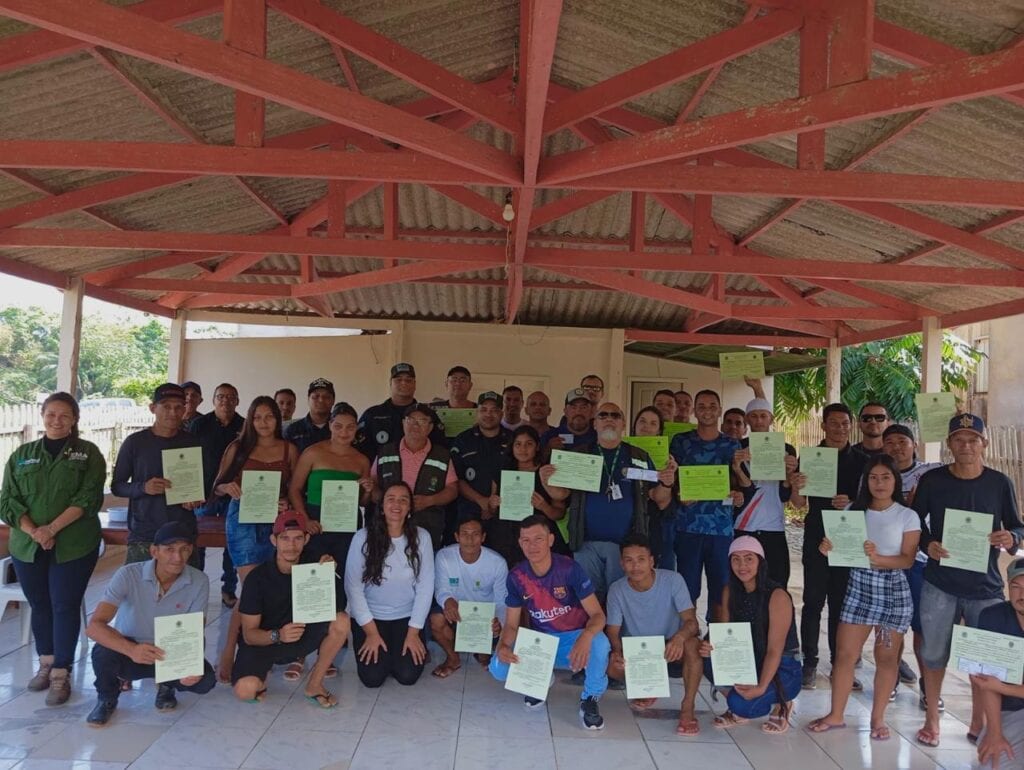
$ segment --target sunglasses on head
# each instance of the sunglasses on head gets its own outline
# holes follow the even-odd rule
[[[881,414],[872,414],[868,415],[861,415],[861,421],[870,421],[883,422],[888,419],[887,415]]]
[[[599,419],[608,419],[617,420],[623,418],[623,414],[620,412],[614,412],[602,411],[597,413],[596,417]]]

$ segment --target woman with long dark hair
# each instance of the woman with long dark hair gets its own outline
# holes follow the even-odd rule
[[[413,524],[413,493],[405,482],[395,482],[384,489],[378,511],[367,516],[366,525],[353,536],[344,574],[350,614],[354,621],[352,629],[358,676],[366,687],[380,687],[389,675],[405,686],[414,684],[422,673],[426,659],[424,630],[433,597],[434,581],[434,560],[429,532]]]
[[[47,690],[46,705],[55,706],[65,703],[70,696],[70,675],[81,625],[80,610],[84,594],[97,561],[101,536],[98,512],[102,505],[107,464],[97,446],[78,437],[79,405],[69,393],[60,392],[50,395],[41,406],[45,437],[18,447],[8,460],[0,493],[0,518],[11,527],[9,546],[16,574],[28,601],[39,667],[26,686],[31,691]]]
[[[676,570],[676,557],[674,548],[677,514],[677,505],[671,505],[663,511],[652,501],[648,501],[648,514],[653,522],[661,522],[656,526],[651,526],[650,546],[660,569]],[[654,406],[648,406],[639,410],[633,421],[631,436],[663,436],[665,419],[662,413]],[[674,471],[678,467],[673,457],[669,455],[666,467]],[[678,489],[673,496],[678,499]],[[670,393],[670,391],[659,391],[659,393]],[[628,444],[629,437],[625,438]]]
[[[510,569],[525,558],[518,544],[520,522],[500,519],[500,490],[494,485],[492,505],[499,510],[498,516],[484,521],[487,538],[486,545],[504,557]],[[536,473],[542,464],[541,457],[542,449],[539,435],[535,429],[528,425],[523,425],[513,430],[504,468],[510,470]],[[572,556],[560,527],[565,518],[566,506],[564,502],[553,501],[541,482],[539,476],[535,474],[535,484],[531,502],[534,512],[546,516],[555,539],[552,549],[555,553]]]
[[[240,523],[239,518],[241,491],[241,478],[243,471],[279,471],[281,475],[279,498],[279,511],[287,507],[287,492],[292,473],[298,459],[298,451],[294,445],[283,438],[281,412],[274,399],[268,396],[259,396],[250,403],[239,438],[226,447],[213,488],[216,497],[230,497],[225,522],[227,548],[238,573],[240,586],[251,571],[259,564],[274,558],[275,550],[271,542],[272,524]],[[229,682],[240,630],[239,602],[233,607],[218,670],[221,682]]]
[[[898,678],[899,655],[904,635],[909,628],[913,612],[913,600],[904,570],[913,566],[920,536],[920,519],[917,513],[903,504],[901,475],[894,460],[886,454],[874,455],[866,465],[858,497],[850,506],[851,511],[865,511],[867,538],[863,547],[871,567],[852,569],[838,627],[836,659],[832,671],[832,698],[830,714],[810,722],[809,729],[816,733],[845,727],[844,713],[852,686],[856,661],[871,631],[875,631],[874,655],[876,664],[870,734],[872,740],[887,740],[892,736],[885,722],[885,712]],[[825,556],[832,548],[831,541],[825,537],[818,548]]]
[[[765,733],[780,734],[788,731],[792,702],[801,690],[801,666],[798,658],[799,650],[792,599],[786,590],[768,578],[764,551],[759,541],[751,536],[742,536],[735,539],[729,547],[730,570],[729,581],[724,589],[717,622],[750,622],[756,667],[759,673],[757,685],[733,685],[726,695],[728,709],[723,715],[715,717],[714,726],[721,728],[729,728],[755,718],[771,715],[761,728]],[[710,658],[712,647],[709,641],[703,641],[698,649],[702,657]],[[705,675],[713,681],[711,666],[709,659],[705,663]]]

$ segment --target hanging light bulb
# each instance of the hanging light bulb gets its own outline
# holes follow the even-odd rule
[[[510,223],[515,219],[516,213],[512,203],[512,194],[511,191],[506,194],[505,203],[502,212],[502,218],[505,222]]]

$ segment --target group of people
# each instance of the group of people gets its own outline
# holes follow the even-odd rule
[[[325,709],[338,703],[324,681],[337,674],[333,658],[350,643],[359,678],[367,687],[416,683],[429,660],[428,637],[444,654],[431,673],[445,679],[463,664],[454,642],[462,602],[493,602],[493,651],[475,657],[499,681],[508,677],[520,626],[558,637],[556,667],[570,669],[582,690],[578,715],[587,730],[604,727],[598,703],[606,688],[624,688],[623,637],[662,635],[669,674],[684,679],[678,733],[698,734],[695,699],[702,676],[714,680],[710,645],[694,607],[706,582],[709,622],[750,622],[758,683],[725,687],[728,710],[713,721],[721,729],[763,716],[765,733],[785,733],[799,690],[817,687],[821,615],[827,603],[832,709],[806,726],[817,733],[841,728],[863,648],[873,630],[874,680],[871,739],[890,738],[884,714],[900,683],[918,679],[903,657],[903,637],[911,628],[925,722],[916,737],[921,744],[938,746],[942,684],[955,623],[1024,637],[1024,558],[1010,565],[1008,603],[997,559],[1003,550],[1015,553],[1024,534],[1011,481],[984,464],[985,425],[976,415],[958,414],[949,424],[950,465],[921,463],[911,429],[891,422],[884,404],[828,405],[822,410],[823,446],[839,450],[836,497],[806,496],[797,450],[786,445],[785,480],[752,480],[749,434],[772,430],[773,408],[755,379],[747,408],[724,410],[718,392],[659,391],[629,424],[621,406],[605,400],[602,378],[590,374],[564,396],[562,418],[552,426],[550,397],[511,386],[470,399],[473,375],[462,365],[448,371],[446,401],[417,402],[415,367],[403,362],[392,367],[389,398],[359,414],[322,378],[307,386],[308,414],[296,420],[293,390],[255,398],[242,417],[237,388],[225,382],[214,389],[214,411],[201,415],[202,388],[194,382],[160,385],[152,395],[153,426],[126,437],[114,466],[111,492],[130,500],[127,563],[115,574],[89,624],[98,701],[87,721],[105,725],[132,680],[149,677],[163,652],[154,646],[153,617],[205,609],[209,586],[196,540],[198,515],[224,515],[226,540],[220,599],[233,610],[215,668],[157,688],[156,708],[174,708],[176,691],[207,692],[218,681],[232,684],[239,699],[261,701],[275,664],[293,681],[304,677],[307,655],[318,653],[304,685],[307,698]],[[19,447],[7,464],[0,503],[18,576],[31,605],[39,667],[28,688],[46,691],[49,706],[67,701],[82,597],[97,560],[105,465],[98,448],[77,436],[78,404],[60,392],[43,403],[44,438]],[[968,735],[984,761],[1024,749],[1024,688],[981,675],[971,677],[974,707]],[[947,507],[993,515],[987,575],[944,566],[943,525]],[[336,619],[306,626],[292,621],[291,568],[306,562],[331,563],[336,573]],[[830,566],[822,511],[865,511],[869,569]],[[239,522],[243,471],[280,470],[279,513],[273,525]],[[203,457],[203,499],[169,504],[161,452],[199,446]],[[356,532],[325,532],[319,521],[324,481],[357,481],[363,513]],[[729,466],[730,496],[722,500],[681,500],[677,468],[696,465]],[[597,492],[558,487],[550,454],[555,449],[591,454],[603,467]],[[791,569],[784,508],[806,508],[802,553],[804,588],[799,627],[787,587]],[[501,472],[534,472],[533,512],[519,522],[502,517]],[[667,460],[660,469],[629,436],[661,436],[675,423]],[[447,435],[438,408],[475,409],[475,425],[457,435]],[[863,441],[849,443],[854,418]],[[629,703],[637,711],[654,705],[642,698]]]

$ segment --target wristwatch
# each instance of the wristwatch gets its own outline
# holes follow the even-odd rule
[[[270,632],[271,643],[276,645],[281,643],[280,633],[280,629],[272,629]]]

